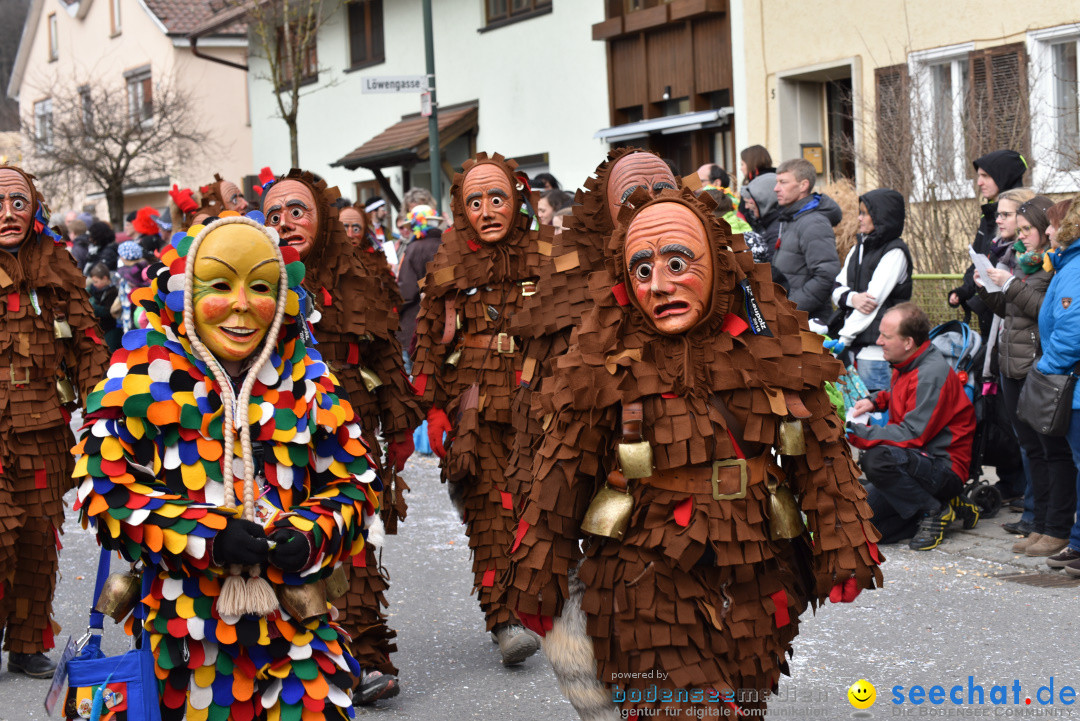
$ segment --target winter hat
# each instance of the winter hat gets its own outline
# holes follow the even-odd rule
[[[125,260],[138,260],[144,258],[144,251],[141,245],[137,241],[130,240],[122,243],[118,246],[118,253],[121,258]]]
[[[413,238],[425,238],[430,230],[438,227],[442,219],[438,214],[436,210],[427,205],[417,205],[408,214],[408,222],[411,228]]]
[[[382,198],[378,196],[371,196],[366,203],[364,207],[365,212],[370,213],[386,205],[386,201]]]
[[[156,215],[153,219],[158,229],[158,234],[169,234],[172,229],[171,216],[167,214],[165,215]]]
[[[159,233],[159,229],[157,225],[154,221],[154,216],[160,215],[158,211],[150,206],[146,206],[138,210],[132,225],[135,231],[143,235],[155,235]]]
[[[88,227],[88,232],[93,243],[99,247],[103,247],[112,244],[116,239],[115,233],[108,223],[101,221],[95,221]]]
[[[999,192],[1018,187],[1022,184],[1023,176],[1029,167],[1026,160],[1019,152],[1012,150],[997,150],[981,156],[973,161],[973,165],[976,171],[981,169],[991,176],[998,188]]]
[[[137,215],[136,211],[132,211],[125,216],[125,222],[131,223],[135,221]]]
[[[76,217],[87,225],[88,227],[95,222],[94,218],[91,214],[84,212],[80,212]]]

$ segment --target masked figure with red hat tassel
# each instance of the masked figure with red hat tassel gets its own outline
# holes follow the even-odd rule
[[[72,459],[65,451],[75,441],[67,425],[76,403],[74,388],[78,388],[82,399],[105,373],[108,360],[82,276],[60,237],[48,229],[48,211],[30,175],[15,166],[0,165],[0,292],[4,299],[0,333],[0,424],[0,628],[4,628],[4,647],[9,651],[8,670],[40,678],[50,678],[56,665],[44,652],[53,648],[57,626],[51,617],[64,510],[62,496],[71,486]]]
[[[552,409],[533,462],[534,480],[513,541],[507,598],[527,625],[554,642],[588,650],[581,669],[608,686],[606,696],[587,706],[574,701],[584,719],[611,719],[633,711],[699,718],[704,713],[764,710],[769,691],[776,688],[806,605],[853,600],[860,590],[880,585],[878,536],[839,420],[822,386],[841,371],[801,313],[772,284],[767,265],[755,265],[748,253],[732,253],[727,226],[714,218],[711,202],[684,191],[662,190],[655,199],[642,189],[631,194],[607,243],[605,267],[589,278],[594,307],[584,315],[571,344],[539,392],[539,402]]]
[[[128,332],[107,376],[94,390],[87,405],[88,430],[77,448],[78,507],[103,544],[151,574],[145,623],[154,655],[163,721],[338,720],[354,716],[350,690],[361,669],[349,651],[347,633],[333,621],[329,588],[338,568],[381,538],[381,482],[369,460],[353,408],[317,351],[304,342],[306,321],[301,313],[303,266],[295,249],[279,247],[277,233],[261,225],[262,215],[242,216],[225,210],[219,219],[175,236],[152,272],[153,284],[134,293],[147,315],[149,328]]]
[[[342,211],[338,188],[328,188],[325,181],[309,172],[295,169],[265,187],[263,205],[268,225],[278,230],[283,244],[296,249],[309,271],[304,281],[306,311],[313,323],[320,353],[332,365],[357,412],[366,443],[380,466],[385,488],[383,520],[388,533],[396,533],[398,521],[406,516],[405,484],[398,474],[413,451],[412,431],[422,420],[418,402],[405,374],[402,350],[397,337],[400,295],[384,255],[365,237],[356,242],[349,238],[339,216]],[[380,572],[378,557],[371,548],[353,558],[349,570],[349,589],[337,605],[343,613],[342,623],[352,638],[352,650],[364,670],[353,698],[364,705],[399,693],[398,671],[388,657],[397,647],[392,642],[397,633],[387,627],[385,614],[387,582]],[[380,445],[380,431],[386,445],[385,456]]]
[[[464,518],[473,560],[474,584],[488,627],[498,641],[504,665],[518,664],[539,649],[539,641],[518,624],[510,608],[500,601],[500,581],[509,565],[507,550],[512,542],[517,503],[508,474],[509,458],[514,439],[511,402],[524,370],[520,342],[511,332],[513,318],[529,295],[535,292],[544,247],[550,250],[553,228],[539,225],[526,196],[526,186],[514,173],[516,165],[500,156],[481,153],[466,162],[453,182],[450,201],[455,225],[443,235],[442,244],[428,269],[416,332],[415,382],[424,400],[431,446],[442,459],[442,475]]]

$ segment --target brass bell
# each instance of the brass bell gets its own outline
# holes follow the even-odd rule
[[[581,524],[581,530],[589,534],[621,540],[628,526],[633,507],[633,500],[627,488],[627,477],[622,473],[613,470],[609,475],[607,481],[592,500]]]
[[[444,364],[450,366],[456,366],[459,362],[462,356],[462,352],[460,348],[450,353],[445,360]]]
[[[804,526],[801,513],[793,493],[786,483],[782,483],[770,475],[767,482],[767,488],[769,493],[767,514],[769,519],[770,533],[772,540],[782,540],[795,538],[803,534]]]
[[[54,337],[57,339],[68,339],[72,337],[72,332],[69,324],[64,317],[58,317],[54,319]]]
[[[383,382],[379,376],[372,370],[366,367],[360,367],[360,374],[364,385],[368,392],[372,392],[377,388],[383,385]]]
[[[311,620],[328,613],[328,609],[325,584],[321,583],[309,583],[299,586],[283,585],[277,586],[279,602],[282,608],[294,619],[302,623],[306,623]]]
[[[646,440],[630,443],[618,443],[616,449],[617,457],[622,474],[628,479],[647,478],[651,476],[653,471],[653,455],[651,446]]]
[[[779,425],[779,444],[780,454],[786,456],[797,456],[804,455],[806,451],[803,425],[802,421],[789,416],[789,417],[781,421]]]
[[[131,613],[140,597],[141,585],[141,574],[128,572],[113,572],[107,578],[103,586],[102,591],[95,606],[95,610],[109,616],[117,623],[121,622]]]
[[[73,387],[68,378],[63,376],[56,379],[56,392],[61,405],[73,404],[76,400],[76,395]]]
[[[338,564],[331,573],[325,580],[326,598],[332,600],[337,599],[345,595],[349,588],[349,579],[344,564]]]

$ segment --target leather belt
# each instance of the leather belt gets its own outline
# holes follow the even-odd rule
[[[708,465],[696,466],[686,466],[672,469],[656,470],[652,476],[639,480],[642,484],[667,491],[686,493],[703,494],[710,493],[715,500],[731,500],[744,498],[749,485],[762,482],[770,471],[779,478],[783,472],[773,462],[772,455],[764,454],[750,459],[741,459],[735,458],[715,461]]]
[[[515,337],[504,332],[496,334],[463,334],[460,346],[464,348],[491,350],[501,354],[512,354],[516,352],[517,348]]]

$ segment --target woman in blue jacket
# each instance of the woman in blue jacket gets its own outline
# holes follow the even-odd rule
[[[1056,232],[1055,240],[1059,247],[1058,251],[1050,256],[1056,272],[1048,288],[1039,316],[1039,329],[1042,342],[1043,355],[1037,364],[1037,369],[1044,374],[1066,374],[1072,372],[1080,361],[1080,262],[1075,262],[1080,252],[1080,196],[1074,200]],[[1080,521],[1074,521],[1069,538],[1069,545],[1061,552],[1048,558],[1047,562],[1051,567],[1062,568],[1071,575],[1080,577]],[[1080,394],[1074,394],[1072,402],[1072,416],[1067,435],[1074,461],[1080,468]],[[1080,474],[1076,483],[1080,491]]]

